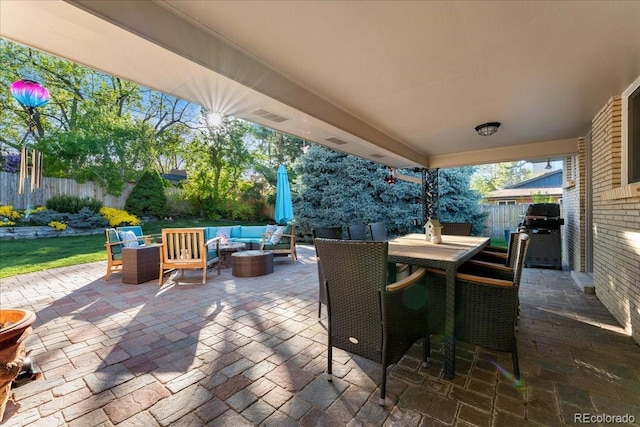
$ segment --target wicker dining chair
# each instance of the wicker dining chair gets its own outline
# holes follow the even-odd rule
[[[441,222],[442,228],[442,235],[470,236],[472,231],[473,223],[451,223]]]
[[[368,224],[370,234],[373,241],[387,241],[387,231],[386,226],[384,222],[377,222]]]
[[[331,240],[318,238],[315,243],[322,267],[327,301],[328,325],[328,380],[332,381],[332,348],[336,347],[381,364],[380,405],[384,405],[386,393],[386,367],[398,362],[414,343],[421,338],[429,338],[426,334],[428,329],[425,303],[424,268],[419,269],[406,279],[387,285],[387,268],[388,242]],[[425,364],[427,359],[425,352],[422,357]]]
[[[504,252],[482,251],[464,264],[459,269],[460,272],[478,275],[493,275],[506,280],[512,280],[517,252],[517,247],[519,243],[519,238],[522,233],[511,233],[510,238],[509,246]]]
[[[388,241],[388,236],[386,226],[384,222],[377,222],[368,224],[369,232],[371,237],[373,241]],[[395,281],[400,278],[403,278],[409,275],[410,271],[410,267],[408,264],[394,263],[389,263],[389,281]]]
[[[368,230],[368,226],[364,224],[359,224],[355,225],[351,225],[347,227],[348,235],[348,240],[369,240],[367,234]]]
[[[491,246],[486,247],[474,257],[471,261],[472,262],[480,261],[503,265],[509,267],[513,267],[515,260],[515,253],[513,250],[519,236],[519,232],[510,234],[509,242],[507,248]]]
[[[525,233],[519,233],[515,247],[515,262],[510,280],[502,279],[500,274],[483,276],[459,272],[456,276],[455,303],[455,339],[497,351],[508,352],[512,353],[514,377],[519,381],[520,375],[517,352],[516,331],[518,304],[518,294],[524,262],[529,243],[529,236]],[[435,301],[431,303],[427,302],[427,306],[443,304],[444,299],[445,281],[444,270],[427,269],[427,295],[435,297]],[[434,333],[435,326],[444,323],[439,319],[432,320],[432,315],[428,319],[434,322],[434,326],[430,323],[430,333]],[[427,351],[431,350],[429,346],[425,346]]]
[[[342,239],[342,227],[330,227],[328,228],[323,228],[313,229],[312,232],[314,243],[316,238],[338,239],[338,240]],[[324,281],[321,265],[321,261],[316,253],[318,269],[319,287],[318,319],[321,317],[321,310],[322,304],[327,304],[326,295],[323,283]]]

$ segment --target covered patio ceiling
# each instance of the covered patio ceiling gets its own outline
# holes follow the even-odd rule
[[[640,73],[640,1],[507,2],[453,2],[205,1],[177,0],[123,1],[56,0],[52,1],[0,1],[0,36],[185,99],[220,113],[236,116],[336,149],[394,167],[445,167],[522,159],[558,158],[577,151],[577,138],[587,135],[593,117],[611,95],[620,94]],[[481,137],[473,130],[477,124],[495,121],[503,123],[495,135]]]

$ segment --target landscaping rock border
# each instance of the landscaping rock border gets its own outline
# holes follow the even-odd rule
[[[62,231],[57,231],[53,228],[48,226],[36,226],[34,227],[0,227],[0,240],[36,239],[40,238],[63,237],[68,236],[89,235],[104,234],[104,229],[81,230],[79,229],[68,228]]]

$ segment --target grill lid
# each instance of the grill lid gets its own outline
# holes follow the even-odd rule
[[[558,218],[560,215],[560,205],[555,203],[538,203],[534,204],[529,205],[525,214],[525,217],[537,217]]]

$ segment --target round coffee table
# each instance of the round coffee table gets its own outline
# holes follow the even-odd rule
[[[244,250],[247,246],[243,243],[236,243],[230,242],[228,243],[220,243],[219,246],[220,263],[222,268],[226,268],[230,266],[230,258],[233,253]]]
[[[232,275],[238,277],[254,277],[269,274],[273,272],[273,253],[269,251],[250,250],[248,251],[244,251],[236,252],[231,255],[233,267],[232,270]]]

